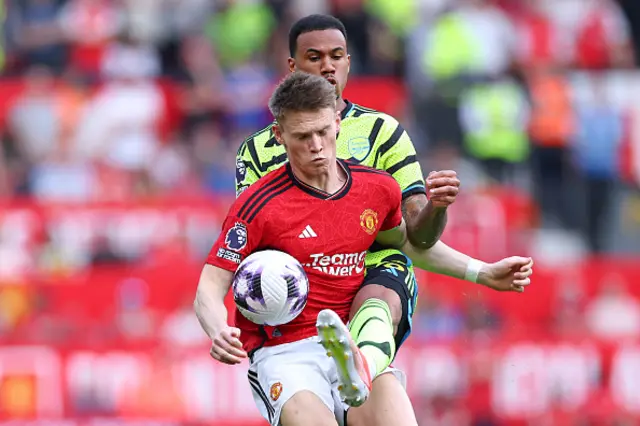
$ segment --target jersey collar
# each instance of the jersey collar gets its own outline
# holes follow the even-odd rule
[[[349,101],[350,100],[344,99],[345,104],[346,104],[344,109],[342,110],[341,115],[341,119],[343,120],[352,112],[354,108],[354,104]]]
[[[304,192],[314,197],[326,200],[336,200],[345,196],[349,191],[352,185],[352,174],[348,164],[339,158],[337,161],[340,167],[345,171],[347,178],[342,187],[334,194],[330,194],[326,192],[308,185],[296,178],[288,161],[286,164],[286,169],[289,176],[293,183]]]

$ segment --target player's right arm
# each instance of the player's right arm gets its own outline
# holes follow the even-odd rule
[[[214,359],[227,364],[238,364],[248,355],[242,348],[242,344],[239,339],[241,330],[229,326],[227,320],[228,313],[224,303],[225,297],[233,280],[233,272],[219,267],[207,264],[203,268],[198,285],[194,306],[195,312],[200,324],[212,341],[210,353]]]
[[[253,208],[249,203],[251,197],[246,194],[236,200],[231,207],[222,227],[222,231],[210,252],[201,274],[196,293],[194,308],[200,324],[212,341],[211,356],[218,361],[229,364],[236,364],[242,361],[247,355],[239,339],[241,330],[228,326],[228,313],[224,303],[225,297],[232,283],[234,273],[241,262],[258,247],[262,236],[262,227],[258,218],[249,215]]]

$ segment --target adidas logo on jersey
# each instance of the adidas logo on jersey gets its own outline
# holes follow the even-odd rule
[[[313,238],[317,237],[317,235],[311,227],[310,225],[307,225],[303,231],[299,234],[298,238]]]

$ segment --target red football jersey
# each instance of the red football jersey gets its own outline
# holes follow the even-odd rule
[[[341,190],[332,195],[311,187],[295,178],[288,163],[266,175],[240,195],[233,204],[223,224],[222,231],[208,256],[207,263],[234,272],[243,259],[254,252],[267,249],[283,251],[296,258],[303,266],[309,280],[309,293],[306,307],[300,315],[290,323],[276,327],[261,327],[247,320],[236,310],[236,326],[242,330],[241,338],[246,350],[251,351],[263,345],[268,346],[296,341],[316,335],[315,325],[318,313],[323,309],[333,309],[346,323],[354,296],[362,284],[365,271],[365,255],[379,231],[389,230],[400,225],[402,220],[401,205],[402,195],[399,185],[390,175],[383,171],[339,161],[348,178]]]

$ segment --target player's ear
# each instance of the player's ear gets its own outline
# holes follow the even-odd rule
[[[290,73],[295,71],[295,59],[294,59],[291,57],[289,57],[288,60],[288,65]]]
[[[272,129],[274,136],[279,144],[284,145],[282,137],[282,134],[281,127],[277,122],[273,124]]]
[[[349,73],[350,69],[350,54],[347,54],[346,59],[347,57],[347,62],[348,66],[347,73]]]
[[[336,133],[337,135],[340,131],[341,123],[341,113],[338,111],[336,111]]]

